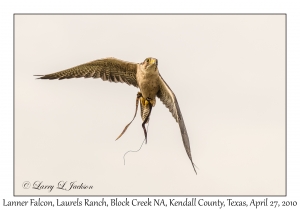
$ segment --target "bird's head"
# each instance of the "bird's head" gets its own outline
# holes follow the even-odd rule
[[[141,65],[145,68],[144,69],[147,71],[156,71],[157,69],[158,64],[158,60],[155,58],[153,58],[149,57],[148,59],[147,57]]]

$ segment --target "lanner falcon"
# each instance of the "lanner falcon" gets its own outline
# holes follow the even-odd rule
[[[61,71],[55,73],[44,75],[34,75],[37,76],[42,76],[37,79],[60,79],[58,80],[83,77],[88,78],[100,78],[105,81],[127,83],[128,85],[132,85],[140,89],[137,101],[140,100],[141,110],[141,115],[144,122],[143,125],[148,122],[149,112],[149,106],[151,113],[151,108],[155,106],[156,102],[156,95],[169,110],[179,125],[181,132],[183,143],[187,154],[192,164],[194,170],[197,174],[192,158],[191,153],[189,139],[182,115],[175,95],[173,92],[161,76],[158,70],[158,60],[150,57],[145,59],[142,63],[136,63],[128,62],[114,58],[108,58],[96,60]],[[147,112],[147,117],[145,116],[145,112]],[[120,136],[124,133],[127,127],[126,128]]]

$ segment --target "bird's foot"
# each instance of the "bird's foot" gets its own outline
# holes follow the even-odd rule
[[[142,97],[142,93],[140,92],[137,93],[137,98],[141,98]]]
[[[152,106],[153,107],[154,107],[156,103],[156,100],[154,99],[150,99],[148,96],[145,100],[145,98],[141,96],[141,98],[140,99],[143,106],[148,106],[149,102]]]
[[[151,102],[152,107],[154,107],[156,103],[156,100],[154,99],[150,99],[150,104]]]
[[[145,106],[145,101],[146,101],[141,95],[140,99],[142,107],[143,106]]]

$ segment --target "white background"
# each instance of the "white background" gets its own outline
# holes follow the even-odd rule
[[[1,18],[1,60],[4,62],[1,80],[1,137],[1,162],[2,168],[1,179],[2,183],[1,192],[2,198],[14,200],[27,200],[23,198],[17,199],[12,197],[13,171],[13,101],[13,86],[12,82],[13,76],[13,50],[12,46],[13,40],[13,13],[18,12],[90,12],[98,13],[101,12],[177,12],[214,13],[228,13],[232,12],[237,13],[267,13],[287,13],[288,17],[288,115],[288,198],[278,198],[278,200],[297,200],[299,196],[299,181],[297,180],[299,173],[299,165],[297,159],[298,157],[299,145],[297,137],[299,137],[299,111],[297,114],[297,109],[299,105],[297,98],[299,90],[299,74],[297,68],[299,65],[298,57],[299,53],[299,43],[298,39],[299,35],[298,31],[299,23],[298,9],[297,4],[286,4],[276,1],[265,1],[255,4],[252,2],[216,1],[209,4],[204,2],[199,3],[193,2],[190,4],[180,4],[180,2],[165,3],[152,1],[143,5],[125,2],[116,9],[116,3],[111,2],[110,5],[97,2],[97,6],[91,3],[83,2],[81,5],[73,1],[72,10],[69,9],[69,3],[64,4],[60,2],[48,4],[37,6],[36,2],[31,3],[18,1],[18,2],[2,5]]]

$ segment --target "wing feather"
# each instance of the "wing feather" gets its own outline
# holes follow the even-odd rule
[[[159,74],[160,82],[160,89],[158,93],[157,92],[157,96],[162,102],[169,110],[172,114],[176,121],[179,125],[181,133],[184,146],[187,154],[192,164],[193,168],[197,175],[197,173],[195,168],[195,164],[193,162],[191,154],[190,144],[188,135],[183,118],[180,109],[176,96],[167,84]]]
[[[103,81],[118,82],[124,83],[138,87],[136,76],[137,70],[137,63],[133,63],[124,61],[114,58],[104,58],[106,59],[101,59],[93,61],[73,67],[65,70],[50,74],[44,75],[35,75],[38,76],[42,76],[37,79],[57,79],[61,80],[63,79],[78,78],[82,77],[87,78],[101,78]]]

